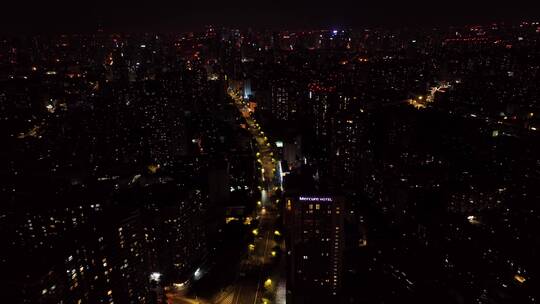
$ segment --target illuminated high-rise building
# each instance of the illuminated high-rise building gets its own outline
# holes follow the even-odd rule
[[[338,303],[340,299],[340,292],[342,281],[342,261],[344,242],[344,198],[322,195],[301,195],[299,196],[286,197],[285,204],[285,225],[289,228],[287,240],[288,256],[288,289],[291,293],[291,303]]]
[[[280,120],[290,120],[296,115],[297,111],[297,92],[295,88],[295,82],[285,79],[279,79],[272,81],[271,90],[271,112],[274,116],[276,118]]]

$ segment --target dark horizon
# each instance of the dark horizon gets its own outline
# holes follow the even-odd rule
[[[234,4],[220,2],[180,3],[176,4],[165,1],[153,1],[147,5],[121,3],[107,4],[99,2],[73,5],[61,0],[55,4],[43,3],[29,5],[23,2],[9,3],[0,15],[0,34],[33,34],[88,33],[95,32],[100,25],[107,31],[125,31],[129,32],[150,31],[176,31],[197,30],[206,24],[221,26],[245,28],[298,29],[337,27],[419,27],[446,26],[498,22],[536,21],[540,15],[526,0],[503,5],[488,5],[487,0],[472,4],[461,1],[444,4],[432,4],[419,1],[403,4],[392,4],[385,2],[367,4],[345,0],[338,0],[329,4],[305,2],[288,3],[284,1],[263,3],[250,3],[243,1]]]

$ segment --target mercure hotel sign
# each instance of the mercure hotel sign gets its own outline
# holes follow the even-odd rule
[[[331,202],[333,201],[331,197],[312,197],[300,196],[299,199],[299,201],[303,201],[318,202]]]

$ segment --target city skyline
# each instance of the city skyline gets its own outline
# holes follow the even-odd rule
[[[262,3],[244,21],[251,26],[210,25],[197,20],[198,30],[177,30],[175,7],[149,3],[141,8],[110,3],[107,19],[97,28],[91,11],[77,13],[74,5],[51,13],[56,7],[45,5],[38,20],[45,17],[53,23],[41,28],[46,35],[20,34],[12,30],[0,40],[0,154],[0,246],[0,302],[14,304],[384,304],[412,303],[425,304],[536,304],[540,298],[540,233],[540,19],[487,23],[471,15],[475,24],[405,27],[395,19],[393,25],[368,27],[323,25],[337,15],[344,20],[356,12],[338,1],[334,10],[315,3],[306,17],[318,26],[297,19],[308,29],[297,29],[286,20],[305,7],[305,3]],[[235,11],[225,18],[240,19],[246,11],[225,3],[204,9],[205,2],[183,8],[196,20],[199,9],[207,18]],[[282,12],[282,29],[264,26]],[[155,19],[162,19],[172,31],[154,31]],[[107,20],[123,24],[130,32],[117,31]],[[54,26],[73,33],[54,34]],[[153,17],[134,26],[134,22],[146,15]],[[419,3],[407,9],[433,7]],[[66,14],[81,20],[59,19]]]

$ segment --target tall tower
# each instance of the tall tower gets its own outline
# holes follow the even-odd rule
[[[285,224],[288,229],[287,241],[288,255],[288,288],[291,292],[291,303],[339,303],[342,277],[342,264],[344,244],[344,199],[340,197],[315,195],[298,195],[300,196],[287,197],[285,201]]]

